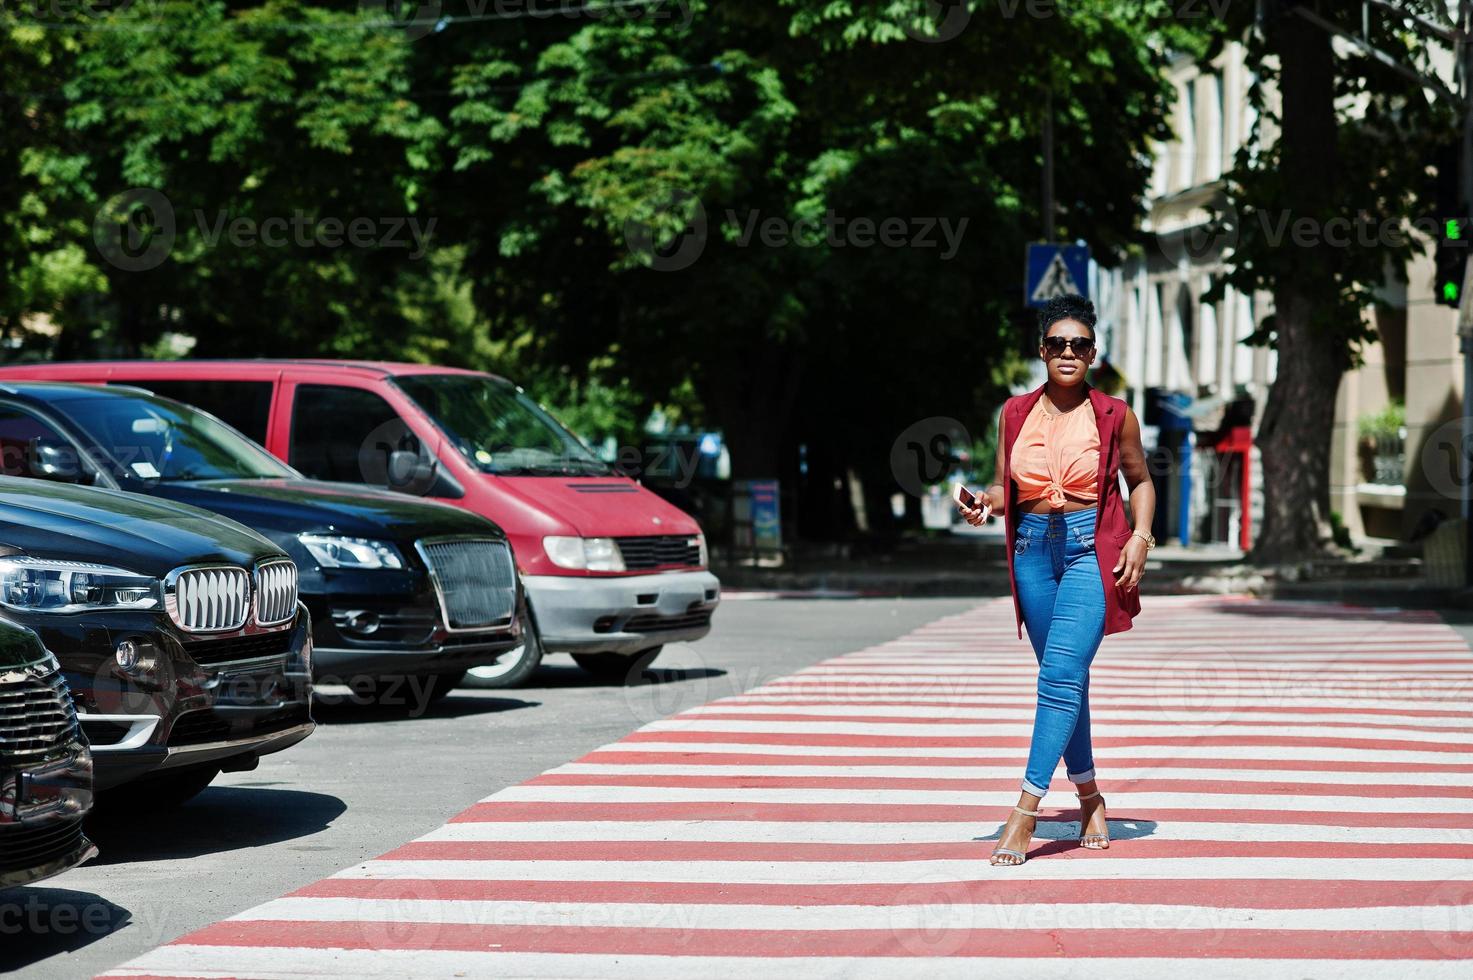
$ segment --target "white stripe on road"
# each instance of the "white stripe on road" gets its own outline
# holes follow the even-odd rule
[[[926,736],[938,738],[954,737],[1011,736],[1031,737],[1032,723],[932,724],[870,721],[862,722],[772,721],[693,718],[686,720],[677,718],[650,722],[640,731],[850,735],[863,736]],[[1218,726],[1191,725],[1168,719],[1159,723],[1112,726],[1108,737],[1168,737],[1177,742],[1203,736],[1262,737],[1333,737],[1345,739],[1415,741],[1443,744],[1473,744],[1473,733],[1419,731],[1396,728],[1358,730],[1352,733],[1310,725]]]
[[[501,901],[411,899],[319,898],[280,898],[231,917],[231,921],[375,922],[472,925],[494,927],[605,927],[694,930],[844,930],[1029,929],[1101,929],[1124,928],[1211,930],[1224,929],[1357,930],[1440,931],[1463,916],[1473,916],[1473,904],[1323,909],[1227,908],[1181,905],[1092,903],[1071,904],[977,903],[792,906],[775,905]]]
[[[874,861],[641,861],[374,860],[338,873],[336,879],[652,882],[742,884],[902,884],[976,881],[983,876],[1058,880],[1191,879],[1206,881],[1232,879],[1393,881],[1440,883],[1473,875],[1473,859],[1410,860],[1398,858],[1282,858],[1204,857],[1140,859],[1111,857],[1107,860],[1030,860],[1019,866],[993,867],[987,861],[988,842],[979,840],[977,859]]]
[[[894,718],[970,718],[1033,722],[1034,711],[1021,708],[972,707],[963,705],[880,705],[864,706],[820,704],[780,705],[723,702],[683,710],[671,720],[697,718],[710,714],[788,715],[821,715],[837,717]],[[1429,716],[1361,713],[1346,711],[1304,714],[1260,712],[1245,708],[1241,710],[1215,710],[1205,707],[1192,710],[1192,719],[1199,724],[1226,721],[1252,721],[1310,725],[1338,722],[1388,728],[1396,725],[1459,728],[1473,734],[1473,718],[1466,716]],[[1150,710],[1111,709],[1090,704],[1091,721],[1119,723],[1160,723],[1161,712],[1180,713],[1185,708],[1169,705]]]
[[[1388,977],[1415,977],[1419,980],[1466,980],[1467,962],[1443,960],[1348,960],[1225,958],[1192,959],[1187,967],[1181,959],[1140,957],[998,958],[937,957],[908,959],[889,957],[739,957],[581,953],[525,953],[417,950],[360,950],[178,945],[161,947],[135,966],[113,969],[108,976],[159,975],[211,978],[249,976],[258,980],[393,978],[517,977],[526,980],[562,980],[597,977],[606,980],[690,980],[693,976],[730,980],[891,980],[916,970],[930,980],[978,980],[979,976],[1025,976],[1032,980],[1077,980],[1082,976],[1139,980],[1181,980],[1185,968],[1195,977],[1217,980],[1300,980],[1333,976],[1337,980],[1384,980]]]
[[[1096,749],[1096,769],[1105,767],[1116,753],[1133,758],[1160,758],[1170,760],[1230,760],[1250,762],[1254,760],[1379,763],[1383,764],[1426,763],[1445,765],[1468,764],[1472,761],[1466,754],[1409,750],[1342,748],[1327,746],[1301,746],[1163,745],[1157,744],[1113,748],[1106,752]],[[718,753],[853,757],[929,757],[1026,760],[1027,747],[883,746],[846,746],[733,742],[631,741],[605,744],[589,755],[606,752],[663,754]]]
[[[466,821],[449,823],[418,839],[427,842],[554,842],[577,841],[618,842],[674,841],[732,843],[853,844],[952,843],[975,839],[988,826],[980,822],[891,822],[674,820],[652,821],[547,820],[543,821]],[[1157,821],[1150,836],[1160,840],[1232,842],[1277,842],[1447,844],[1473,845],[1473,829],[1398,827],[1354,827],[1321,825],[1172,821]],[[1078,821],[1045,820],[1037,824],[1034,839],[1075,840]],[[1108,821],[1114,838],[1129,839],[1137,832],[1134,821]],[[1000,814],[995,824],[1000,826],[1006,813]]]
[[[820,765],[698,765],[674,761],[664,764],[612,763],[569,763],[547,771],[551,774],[682,776],[698,777],[721,776],[737,779],[754,776],[764,776],[971,780],[1021,777],[1018,766]],[[1402,785],[1473,787],[1473,773],[1420,773],[1212,769],[1197,769],[1154,766],[1106,770],[1110,786],[1126,789],[1130,783],[1141,780],[1207,780],[1219,782],[1262,782],[1291,784]],[[1473,798],[1467,802],[1473,809]]]
[[[980,791],[897,789],[866,789],[703,787],[525,784],[508,787],[486,798],[485,802],[670,803],[706,802],[811,804],[815,803],[1010,807],[1016,803],[1018,790]],[[1133,792],[1118,788],[1109,794],[1110,805],[1117,813],[1127,808],[1138,814],[1161,809],[1224,810],[1276,810],[1280,811],[1473,814],[1473,801],[1468,798],[1313,796]],[[1072,801],[1072,795],[1055,794]]]

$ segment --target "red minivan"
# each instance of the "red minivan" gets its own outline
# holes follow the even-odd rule
[[[387,487],[453,503],[489,518],[504,529],[511,541],[530,607],[529,642],[494,665],[474,668],[467,683],[507,688],[525,682],[546,652],[568,652],[585,669],[600,676],[624,679],[653,660],[665,643],[705,637],[719,599],[719,580],[709,572],[705,539],[695,519],[605,464],[518,386],[493,374],[401,363],[305,360],[75,362],[0,367],[0,378],[129,384],[202,408],[224,420],[310,478]]]

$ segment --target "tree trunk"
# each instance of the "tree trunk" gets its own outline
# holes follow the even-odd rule
[[[1319,235],[1310,243],[1284,239],[1274,291],[1277,368],[1256,442],[1262,453],[1265,500],[1263,525],[1250,555],[1254,561],[1279,562],[1325,555],[1332,535],[1329,520],[1329,462],[1335,403],[1341,379],[1349,364],[1348,342],[1341,331],[1321,322],[1336,305],[1335,252]],[[1286,12],[1274,18],[1268,37],[1283,66],[1278,80],[1282,102],[1281,173],[1285,200],[1292,206],[1294,221],[1306,216],[1320,222],[1346,207],[1339,195],[1336,120],[1334,105],[1334,57],[1329,34],[1303,18]]]

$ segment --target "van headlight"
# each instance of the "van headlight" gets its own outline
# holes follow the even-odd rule
[[[588,538],[561,536],[549,536],[543,538],[544,551],[553,564],[566,569],[612,572],[622,572],[626,570],[622,555],[615,540],[611,538]]]
[[[709,553],[706,539],[703,532],[699,532],[696,539],[698,550],[698,563],[701,568],[705,568],[709,567]]]
[[[299,535],[298,539],[319,565],[325,568],[342,568],[362,570],[379,569],[400,569],[405,566],[401,554],[392,542],[336,535],[308,533]]]
[[[101,610],[132,609],[144,610],[160,608],[162,604],[162,585],[158,579],[115,567],[89,563],[18,556],[0,558],[0,605],[21,611],[66,613]]]

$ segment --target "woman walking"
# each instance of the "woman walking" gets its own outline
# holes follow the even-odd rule
[[[1052,299],[1040,312],[1040,357],[1046,363],[1047,379],[1038,389],[1008,399],[1001,414],[995,483],[980,498],[986,505],[961,510],[970,524],[980,525],[991,511],[1002,512],[1019,636],[1025,623],[1039,666],[1035,720],[1020,800],[1006,822],[990,862],[1015,866],[1024,862],[1041,804],[1061,757],[1080,802],[1080,845],[1090,848],[1109,847],[1105,802],[1095,782],[1088,700],[1088,669],[1104,635],[1129,629],[1140,608],[1138,585],[1153,538],[1149,533],[1155,506],[1137,419],[1126,403],[1088,385],[1085,375],[1096,354],[1094,305],[1079,295]],[[1133,522],[1128,524],[1118,482],[1124,472]]]

